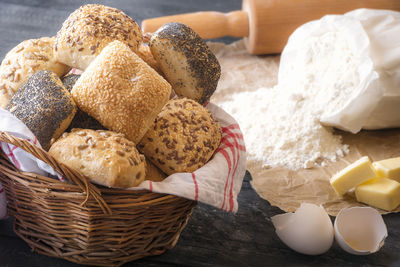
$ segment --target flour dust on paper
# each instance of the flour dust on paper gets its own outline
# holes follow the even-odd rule
[[[222,75],[216,92],[211,100],[220,106],[234,117],[239,123],[244,135],[249,161],[262,162],[264,168],[284,167],[293,170],[323,166],[342,157],[349,152],[348,146],[342,143],[341,136],[334,133],[333,128],[321,125],[320,118],[325,115],[344,105],[350,92],[360,81],[355,67],[359,59],[336,33],[328,33],[321,36],[309,39],[309,43],[305,44],[301,59],[291,63],[287,69],[287,73],[281,73],[277,84],[279,64],[279,56],[254,57],[248,54],[242,41],[229,45],[222,45],[210,44],[222,66]]]

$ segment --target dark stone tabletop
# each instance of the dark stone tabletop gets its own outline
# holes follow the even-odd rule
[[[149,257],[124,265],[128,266],[400,266],[400,217],[396,214],[385,215],[384,219],[388,228],[389,235],[382,249],[377,253],[366,256],[356,256],[346,253],[335,243],[327,253],[319,256],[307,256],[296,253],[283,244],[276,235],[270,217],[283,212],[279,208],[273,207],[265,200],[259,197],[250,184],[251,175],[247,172],[239,197],[239,211],[235,214],[227,213],[203,204],[198,204],[176,247],[160,256]],[[4,57],[7,51],[25,39],[35,38],[55,35],[60,26],[70,13],[81,5],[84,1],[70,0],[56,0],[52,1],[40,0],[0,0],[0,58]],[[226,12],[241,9],[241,0],[134,0],[110,1],[96,1],[99,3],[119,8],[139,22],[146,18],[206,10],[213,10]],[[0,266],[16,267],[21,266],[78,266],[77,264],[41,255],[31,251],[27,244],[15,235],[12,230],[12,218],[0,222]],[[233,38],[225,38],[221,41],[230,42]]]

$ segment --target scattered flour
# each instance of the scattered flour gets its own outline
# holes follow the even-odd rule
[[[352,51],[340,34],[329,32],[317,38],[311,38],[299,48],[301,55],[297,61],[291,62],[279,76],[279,84],[273,85],[270,81],[276,82],[278,57],[259,57],[249,56],[245,57],[242,53],[246,53],[242,42],[222,47],[211,47],[216,53],[222,67],[222,74],[217,93],[211,100],[233,115],[239,123],[244,134],[248,155],[248,160],[259,161],[266,167],[275,167],[282,166],[291,169],[310,168],[314,166],[325,166],[329,161],[334,161],[348,153],[348,145],[342,144],[340,135],[336,135],[331,127],[326,127],[320,124],[321,117],[334,111],[346,103],[352,91],[359,82],[359,78],[356,67],[359,60]],[[249,76],[252,81],[243,83]]]

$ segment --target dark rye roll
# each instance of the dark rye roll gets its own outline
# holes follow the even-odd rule
[[[70,73],[66,75],[61,79],[64,86],[69,92],[71,92],[73,87],[78,79],[81,77],[79,76],[81,75],[77,74]]]
[[[103,127],[97,120],[90,116],[89,115],[78,108],[77,107],[77,111],[70,125],[66,131],[70,131],[74,128],[90,129],[99,130],[103,130],[107,129]],[[74,74],[68,74],[62,78],[62,81],[64,85],[69,92],[71,92],[73,87],[78,79],[80,78],[80,75]]]
[[[143,138],[139,143],[137,147],[147,158],[165,173],[169,175],[178,172],[193,172],[207,163],[220,144],[221,136],[221,130],[219,122],[214,119],[209,111],[201,105],[193,100],[185,98],[169,100],[157,117],[153,125],[146,133]]]
[[[58,138],[67,128],[71,122],[76,112],[76,106],[71,95],[63,85],[61,81],[57,75],[50,71],[40,71],[35,74],[14,94],[6,108],[8,110],[28,127],[37,138],[41,145],[45,150],[49,149],[52,142]]]
[[[80,7],[72,13],[63,24],[62,27],[57,34],[54,48],[54,52],[57,60],[69,66],[83,70],[88,66],[107,44],[115,40],[118,40],[126,44],[133,52],[137,51],[139,46],[142,41],[142,34],[140,28],[137,23],[123,12],[114,8],[97,4],[89,4]]]
[[[199,35],[186,25],[179,23],[167,23],[160,28],[152,35],[149,45],[152,53],[157,62],[158,62],[162,72],[171,85],[177,95],[195,100],[201,104],[205,103],[209,99],[216,89],[221,73],[221,67],[216,57]]]

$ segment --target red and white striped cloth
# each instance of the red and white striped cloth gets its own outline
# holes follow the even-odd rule
[[[146,189],[155,192],[171,194],[198,201],[214,206],[225,211],[234,212],[238,211],[238,206],[237,197],[241,188],[246,169],[246,151],[243,136],[238,124],[229,114],[217,106],[211,103],[207,103],[206,107],[220,123],[222,128],[222,138],[221,143],[210,161],[205,165],[192,173],[176,173],[167,177],[163,182],[154,182],[147,180],[136,187],[131,190]],[[37,173],[41,175],[50,176],[57,176],[62,179],[51,167],[35,157],[19,148],[6,143],[1,143],[1,147],[10,160],[15,166],[24,171]],[[38,146],[40,145],[29,129],[20,121],[7,111],[0,109],[0,131],[6,131],[18,137],[24,138]],[[5,217],[7,213],[2,213],[5,209],[6,204],[4,192],[0,192],[0,219]]]

